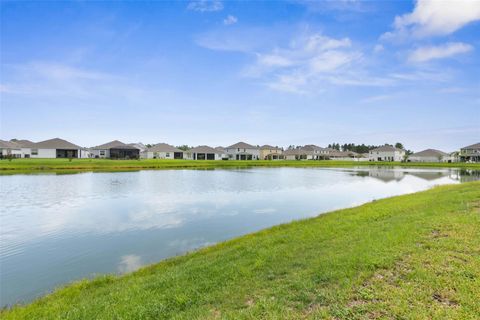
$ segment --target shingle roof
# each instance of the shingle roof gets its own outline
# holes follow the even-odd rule
[[[21,147],[17,143],[9,141],[0,140],[0,148],[9,149],[20,149]]]
[[[461,148],[464,149],[480,149],[480,143],[476,143],[476,144],[471,145]]]
[[[53,138],[55,139],[51,139],[35,143],[33,147],[39,149],[68,149],[72,150],[77,149],[81,149],[81,147],[65,140],[58,138]]]
[[[117,149],[121,149],[138,150],[138,148],[128,145],[120,141],[116,140],[110,142],[91,148],[94,149]]]
[[[226,148],[231,149],[237,148],[248,149],[259,149],[255,146],[251,145],[244,142],[239,142],[237,143],[232,145]]]
[[[333,157],[355,157],[359,156],[359,154],[355,152],[351,151],[334,151],[336,152],[331,152],[329,155]]]
[[[328,151],[327,149],[320,147],[316,145],[310,144],[311,145],[306,145],[302,148],[306,150],[317,151],[324,151],[324,150]]]
[[[25,148],[30,148],[34,147],[35,143],[29,140],[23,139],[24,140],[20,140],[12,139],[11,142],[13,142],[19,145],[20,147]]]
[[[283,152],[283,154],[287,156],[290,155],[312,155],[313,153],[313,151],[311,150],[307,150],[303,148],[297,148],[293,149],[288,149]]]
[[[272,146],[270,145],[264,145],[259,148],[262,150],[282,150],[281,148]]]
[[[188,152],[193,153],[212,153],[221,154],[222,152],[218,150],[208,146],[204,145],[202,146],[198,146],[194,148],[188,150]]]
[[[216,147],[214,148],[222,153],[225,153],[225,148],[224,148],[220,146]]]
[[[405,151],[402,149],[396,148],[392,146],[384,145],[386,146],[383,146],[376,148],[370,151],[378,151],[383,152],[388,151],[386,152],[391,151]]]
[[[448,156],[448,154],[442,151],[433,149],[428,149],[415,153],[411,154],[410,157],[433,157],[444,156]]]
[[[146,150],[148,152],[184,152],[184,151],[173,146],[165,143],[158,143],[151,147]]]

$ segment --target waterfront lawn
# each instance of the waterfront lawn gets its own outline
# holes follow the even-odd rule
[[[423,192],[376,201],[358,207],[336,211],[313,218],[282,225],[222,243],[150,266],[125,276],[107,276],[75,283],[24,306],[16,306],[0,314],[2,319],[278,319],[324,318],[331,319],[476,319],[480,312],[480,181],[457,185],[442,186]]]
[[[480,169],[480,163],[401,163],[395,162],[343,161],[330,160],[316,161],[284,161],[261,160],[239,161],[233,160],[223,161],[166,160],[154,159],[128,160],[92,159],[18,159],[7,160],[0,160],[0,173],[21,173],[51,171],[110,171],[133,170],[147,169],[194,168],[204,169],[213,168],[267,167],[342,167],[365,166],[383,166],[422,167],[451,168]]]

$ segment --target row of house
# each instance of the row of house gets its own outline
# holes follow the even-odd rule
[[[407,156],[406,151],[389,145],[382,146],[369,151],[368,153],[362,154],[350,151],[340,151],[330,148],[323,148],[312,144],[285,150],[279,147],[270,145],[256,146],[243,142],[239,142],[227,147],[212,147],[204,145],[191,148],[187,150],[182,150],[166,143],[158,143],[148,148],[140,143],[133,143],[127,144],[117,140],[89,148],[84,148],[65,140],[58,138],[37,142],[33,142],[29,140],[19,140],[13,139],[9,141],[0,140],[0,158],[10,157],[17,158],[98,158],[121,159],[135,159],[139,158],[152,159],[220,160],[338,160],[361,161],[386,161],[399,162],[403,161],[416,162],[480,162],[480,143],[471,145],[461,148],[459,152],[447,153],[433,149],[424,150]]]

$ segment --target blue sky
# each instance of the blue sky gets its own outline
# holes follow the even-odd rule
[[[94,2],[1,2],[1,83],[1,139],[22,138],[37,141],[54,137],[61,137],[83,146],[97,145],[114,139],[133,142],[225,146],[239,141],[282,146],[308,144],[326,145],[332,142],[377,144],[402,142],[411,150],[434,148],[450,151],[480,141],[480,1],[361,2],[352,0],[315,2],[290,1]]]

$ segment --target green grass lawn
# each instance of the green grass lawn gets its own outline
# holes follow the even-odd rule
[[[161,262],[124,276],[107,276],[75,283],[24,306],[17,306],[0,314],[2,319],[303,319],[477,319],[480,314],[480,181],[457,185],[442,186],[423,192],[375,201],[358,207],[336,211],[316,217],[271,228]]]
[[[151,169],[186,168],[224,168],[255,167],[260,166],[267,167],[341,167],[364,166],[393,166],[416,167],[426,167],[459,168],[480,169],[480,163],[473,164],[469,163],[405,163],[383,162],[371,162],[337,161],[333,160],[315,161],[270,161],[266,160],[250,161],[204,161],[182,160],[163,160],[153,159],[131,160],[88,159],[44,159],[43,159],[13,159],[12,161],[6,160],[0,160],[0,173],[28,172],[45,171],[107,171],[128,170]]]

